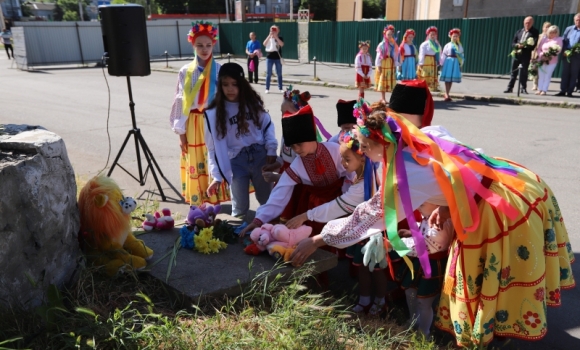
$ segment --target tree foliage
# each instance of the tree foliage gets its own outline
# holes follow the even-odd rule
[[[314,14],[314,19],[318,21],[325,20],[333,21],[336,20],[336,0],[302,0],[300,8],[305,9],[310,9],[310,12]]]
[[[77,21],[80,19],[79,8],[79,0],[55,0],[55,9],[53,13],[53,17],[55,21]],[[84,8],[91,3],[90,0],[80,0],[83,4]],[[83,20],[90,20],[90,19],[87,13],[83,10]]]
[[[186,13],[186,10],[187,0],[156,0],[157,4],[161,13],[166,14],[182,14]]]
[[[384,0],[363,0],[363,18],[383,18],[385,15],[385,11],[386,1]]]

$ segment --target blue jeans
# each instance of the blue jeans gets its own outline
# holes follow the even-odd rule
[[[266,203],[270,195],[272,189],[271,184],[265,181],[263,177],[261,168],[266,164],[267,158],[267,152],[264,145],[254,144],[242,149],[235,158],[230,160],[233,174],[232,182],[230,187],[232,204],[232,216],[246,215],[249,209],[249,186],[251,180],[254,187],[257,201],[262,205]]]
[[[272,73],[272,66],[275,65],[276,67],[276,71],[278,82],[278,86],[279,90],[283,90],[282,69],[282,65],[280,59],[266,59],[267,66],[266,85],[266,90],[270,90],[270,85]]]

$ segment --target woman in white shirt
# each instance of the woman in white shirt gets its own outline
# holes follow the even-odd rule
[[[281,58],[281,50],[284,45],[283,38],[279,36],[279,28],[274,25],[270,27],[270,32],[268,36],[264,41],[263,44],[267,53],[266,59],[267,67],[266,84],[266,88],[265,93],[268,94],[269,93],[270,85],[272,74],[272,68],[275,64],[276,69],[277,79],[279,90],[282,94],[283,90],[282,63]]]

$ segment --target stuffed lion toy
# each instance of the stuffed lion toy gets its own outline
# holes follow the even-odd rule
[[[90,263],[95,266],[104,266],[107,274],[111,276],[115,275],[118,271],[137,270],[143,269],[147,264],[146,260],[150,259],[153,255],[153,251],[145,245],[143,241],[135,238],[131,231],[130,214],[136,207],[136,201],[130,197],[124,197],[119,187],[114,180],[105,176],[97,176],[90,179],[80,192],[78,202],[80,213],[80,230],[79,239],[82,249]]]

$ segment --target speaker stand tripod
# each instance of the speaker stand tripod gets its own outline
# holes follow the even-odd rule
[[[165,178],[162,172],[152,153],[142,135],[139,128],[137,128],[134,108],[135,104],[133,101],[131,84],[130,80],[130,76],[127,76],[127,81],[130,104],[129,105],[131,113],[132,123],[132,129],[128,131],[128,133],[107,175],[110,176],[116,166],[118,166],[144,187],[148,171],[150,170],[161,196],[163,202],[167,200],[162,189],[155,170],[155,167],[161,176]],[[136,177],[118,163],[120,157],[131,136],[134,136],[139,178]],[[147,166],[143,172],[140,154],[140,149],[141,147],[147,162]]]

